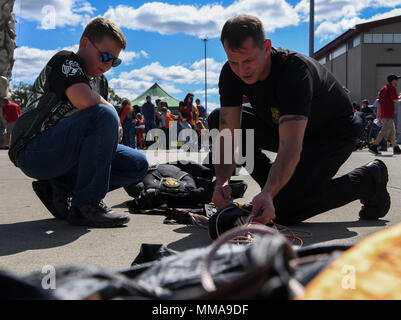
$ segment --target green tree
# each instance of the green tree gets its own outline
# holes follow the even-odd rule
[[[115,106],[117,105],[121,105],[122,99],[122,98],[117,95],[112,88],[109,87],[108,89],[109,97],[109,102]]]
[[[28,101],[28,95],[31,91],[32,90],[32,86],[33,85],[22,82],[17,83],[19,84],[13,85],[11,92],[11,97],[12,101],[16,103],[23,109],[26,105]]]

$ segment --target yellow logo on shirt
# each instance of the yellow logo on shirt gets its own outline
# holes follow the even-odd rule
[[[277,123],[279,123],[280,113],[278,109],[276,108],[270,108],[271,110],[272,115],[272,119],[273,123],[279,124]]]

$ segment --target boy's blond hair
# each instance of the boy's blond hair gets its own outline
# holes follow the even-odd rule
[[[127,42],[125,37],[120,28],[112,21],[106,18],[99,17],[90,21],[86,27],[83,33],[81,38],[86,36],[90,41],[95,43],[99,42],[103,40],[104,36],[107,36],[116,41],[123,50],[127,49],[126,48]]]

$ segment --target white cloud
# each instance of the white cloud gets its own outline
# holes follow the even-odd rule
[[[109,81],[109,85],[115,92],[117,94],[121,97],[125,97],[130,99],[134,99],[137,97],[154,84],[155,83],[151,81],[147,81],[131,80],[118,78],[114,78]],[[171,95],[182,93],[182,90],[168,83],[162,82],[158,84]]]
[[[343,19],[339,21],[335,22],[327,21],[322,22],[316,29],[314,34],[318,37],[323,41],[333,37],[353,27],[357,24],[359,24],[365,22],[364,20],[356,17],[349,19]]]
[[[188,68],[182,65],[163,66],[158,62],[154,62],[138,69],[134,69],[128,72],[123,72],[119,75],[121,79],[130,80],[128,79],[134,80],[152,82],[170,82],[178,84],[194,84],[203,83],[205,74],[204,73],[204,58],[203,60],[195,62]],[[213,58],[208,58],[207,81],[212,85],[217,84],[223,63],[216,62]]]
[[[214,95],[219,94],[219,89],[217,88],[208,88],[207,91],[208,96],[210,95]],[[205,90],[203,89],[198,89],[200,90],[196,90],[195,89],[194,94],[197,94],[203,96],[205,95]]]
[[[335,22],[327,21],[322,22],[316,29],[315,33],[321,40],[325,40],[333,37],[353,27],[358,24],[379,20],[401,15],[401,8],[397,8],[399,9],[394,9],[390,11],[373,16],[368,19],[364,19],[357,17],[353,17],[348,19],[344,18]]]
[[[118,56],[122,59],[122,63],[128,65],[129,65],[134,61],[132,60],[138,59],[142,57],[147,58],[149,57],[148,53],[143,50],[138,51],[140,52],[128,51],[121,51],[120,55]]]
[[[119,5],[108,9],[104,16],[116,22],[122,27],[134,30],[141,30],[155,32],[162,34],[172,34],[183,33],[195,36],[214,38],[219,36],[223,25],[227,19],[238,14],[248,14],[257,15],[264,23],[265,28],[267,32],[272,32],[277,28],[299,24],[299,18],[295,9],[284,0],[238,0],[226,7],[219,4],[209,4],[201,6],[193,5],[178,5],[160,2],[152,2],[146,3],[137,8],[125,5]]]
[[[389,11],[385,13],[379,14],[369,18],[362,18],[363,10],[370,8],[393,8],[401,5],[401,0],[361,0],[357,1],[353,0],[339,0],[337,1],[315,0],[315,22],[317,25],[316,34],[322,41],[333,37],[353,27],[357,24],[375,20],[383,19],[401,14],[401,9],[397,8]],[[298,12],[303,22],[309,22],[309,0],[301,0],[295,7],[296,12]]]
[[[130,98],[135,98],[155,83],[160,84],[165,90],[171,94],[181,94],[184,92],[179,88],[185,85],[196,85],[204,83],[204,59],[193,63],[188,67],[181,65],[162,66],[159,62],[154,62],[137,69],[133,69],[130,71],[121,72],[119,76],[114,78],[109,81],[110,86],[118,95]],[[208,83],[211,85],[217,85],[220,73],[223,63],[218,62],[211,58],[207,58],[208,74]],[[212,88],[207,92],[210,94],[218,93],[218,88]],[[199,90],[194,92],[196,94],[202,93],[204,96],[204,90]]]
[[[208,114],[212,111],[217,108],[220,108],[220,104],[219,104],[215,102],[208,101],[207,107],[208,111],[207,109]]]
[[[140,50],[140,55],[141,53],[144,58],[149,58],[149,54],[145,51],[144,50]]]
[[[151,82],[146,81],[126,80],[119,78],[114,78],[110,80],[109,81],[109,87],[113,89],[117,95],[118,94],[121,97],[125,97],[131,99],[133,99],[153,85],[153,83]]]
[[[54,54],[56,54],[57,50],[44,50],[23,46],[17,48],[14,53],[15,63],[13,69],[12,80],[17,82],[22,81],[26,81],[31,82],[35,79],[46,64]]]
[[[216,61],[212,58],[208,58],[206,59],[207,65],[207,69],[209,73],[209,71],[221,73],[220,72],[224,64]],[[200,70],[204,70],[205,64],[205,59],[203,59],[199,61],[193,63],[190,68],[193,69]]]
[[[85,25],[96,10],[88,1],[84,0],[43,0],[39,1],[33,0],[16,0],[14,7],[14,11],[17,17],[31,21],[37,21],[39,24],[39,28],[44,29],[54,29],[58,27]]]
[[[384,13],[378,14],[366,20],[365,22],[373,21],[377,20],[384,19],[396,16],[401,15],[401,8],[398,8]],[[401,2],[400,0],[399,2]]]
[[[15,63],[13,69],[13,82],[18,81],[33,82],[48,61],[58,52],[62,50],[77,52],[79,47],[77,44],[73,46],[69,46],[62,48],[58,48],[51,50],[45,50],[23,46],[16,49],[14,53]],[[143,57],[147,57],[147,53],[142,50],[140,52],[126,51],[122,51],[120,55],[125,65],[129,65],[136,59]],[[114,69],[111,69],[107,75],[111,75]]]

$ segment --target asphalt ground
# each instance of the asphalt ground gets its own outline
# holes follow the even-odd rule
[[[110,270],[117,270],[129,267],[139,252],[142,243],[162,244],[173,250],[180,251],[209,245],[212,241],[206,230],[196,226],[163,224],[164,216],[141,214],[131,214],[131,220],[126,227],[111,229],[103,229],[72,226],[65,222],[53,218],[34,193],[31,186],[32,179],[27,177],[9,161],[7,151],[0,149],[0,268],[20,275],[42,270],[45,265],[56,266],[87,264],[102,266]],[[359,221],[358,215],[361,205],[358,200],[344,206],[316,216],[290,228],[290,232],[302,239],[305,246],[312,244],[342,244],[353,245],[370,234],[396,224],[401,220],[401,156],[392,156],[392,149],[378,157],[388,165],[389,175],[388,188],[392,202],[390,211],[384,218],[374,221]],[[206,154],[194,153],[188,158],[185,153],[172,151],[155,153],[144,150],[151,164],[182,160],[201,161]],[[338,175],[344,174],[374,159],[374,156],[365,149],[354,153],[340,169]],[[128,212],[125,202],[131,199],[122,188],[106,195],[105,202],[119,212]],[[250,202],[259,191],[259,187],[243,169],[235,179],[244,179],[248,184],[248,188],[243,198],[237,200],[241,203]]]

